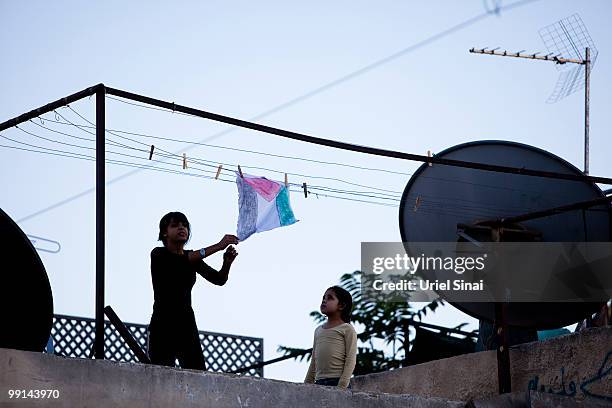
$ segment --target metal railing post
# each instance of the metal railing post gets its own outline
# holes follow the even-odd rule
[[[105,252],[105,88],[102,84],[96,91],[96,292],[95,315],[96,324],[95,327],[95,359],[104,359],[104,308]]]

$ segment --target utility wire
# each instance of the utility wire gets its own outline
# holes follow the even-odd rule
[[[105,162],[109,164],[114,164],[132,168],[136,168],[144,170],[152,170],[164,173],[174,174],[209,179],[216,179],[212,176],[183,172],[178,170],[164,169],[149,165],[142,165],[135,163],[110,159],[106,159]],[[24,151],[63,157],[83,160],[95,162],[95,157],[86,155],[68,152],[63,152],[53,149],[46,149],[51,151],[37,150],[0,144],[0,148],[5,148]],[[372,204],[397,208],[397,206],[393,204],[384,203],[338,196],[332,194],[312,193],[322,197],[345,200],[354,202]],[[236,181],[221,178],[215,180],[232,183]],[[294,189],[290,192],[299,193],[303,191],[299,189]],[[6,137],[0,134],[0,137]]]
[[[461,200],[463,201],[475,203],[480,205],[463,206],[457,203],[457,200],[453,198],[447,198],[448,201],[445,202],[437,200],[433,200],[433,202],[440,203],[447,206],[460,207],[472,210],[482,210],[486,212],[492,212],[496,214],[502,209],[495,207],[486,207],[481,205],[481,202],[470,200]],[[368,192],[358,191],[350,191],[337,189],[326,187],[310,186],[313,187],[318,188],[318,191],[328,191],[349,194],[355,193],[356,194],[362,194]],[[374,192],[373,194],[378,194],[378,197],[389,200],[400,201],[397,195]],[[70,124],[80,129],[81,125],[76,124],[70,121],[66,118],[62,116],[62,118]],[[342,180],[331,178],[324,178],[327,179],[337,180],[351,184],[355,184],[357,183],[352,183]],[[300,175],[309,178],[316,178],[316,176]],[[369,186],[359,185],[363,187],[377,189],[377,188]],[[529,209],[522,207],[519,209],[523,212]],[[143,152],[147,152],[146,150],[140,149],[134,149]],[[58,133],[70,136],[70,135],[59,131]],[[79,117],[83,117],[72,109]],[[259,168],[275,172],[275,170]],[[128,156],[142,159],[142,157],[131,156]],[[182,158],[178,155],[173,155],[177,158]],[[400,194],[400,192],[392,191],[393,193]],[[52,129],[44,127],[45,129],[55,131]],[[299,184],[293,184],[294,186],[299,187]],[[67,124],[62,122],[54,122],[56,123]],[[82,129],[84,131],[90,133],[88,130]],[[209,161],[212,163],[217,163],[219,162]],[[420,196],[421,198],[425,198],[425,196]],[[436,196],[437,199],[442,197]],[[227,163],[223,163],[221,164],[227,165]],[[290,175],[294,173],[286,173]],[[47,119],[45,120],[49,121],[51,120]],[[194,160],[191,157],[190,160]],[[236,164],[232,165],[236,167]],[[432,203],[429,200],[428,203]],[[278,171],[276,172],[283,173]],[[448,181],[447,179],[443,179]]]
[[[410,176],[414,173],[407,173],[395,172],[382,169],[370,168],[348,165],[340,163],[328,162],[324,162],[303,158],[288,156],[282,156],[260,152],[222,146],[203,144],[177,139],[156,136],[118,130],[107,130],[110,134],[121,133],[150,138],[189,144],[204,145],[210,147],[216,147],[224,149],[257,154],[309,161],[317,163],[332,164],[340,166],[358,168],[364,170],[371,170],[405,175]],[[309,175],[297,173],[292,173],[263,167],[247,166],[241,166],[245,168],[268,171],[313,179],[320,179],[336,181],[361,187],[397,194],[401,194],[400,191],[384,189],[350,182],[346,180],[335,178]],[[522,193],[527,192],[538,193],[541,192],[527,189],[517,189],[504,186],[478,183],[462,180],[436,177],[423,175],[421,177],[438,182],[459,183],[498,190],[513,191]],[[227,163],[200,159],[195,157],[195,161],[219,164],[231,167],[236,167],[237,163]],[[75,124],[69,121],[62,116],[71,125],[79,128],[94,128],[94,126]],[[55,121],[45,118],[46,121],[64,125],[68,124],[63,122]],[[569,198],[568,194],[554,194],[560,197]],[[174,155],[178,160],[183,158],[179,155]],[[149,147],[147,143],[137,142],[143,145]],[[91,124],[77,112],[76,112],[75,113]],[[95,134],[89,131],[88,133]]]
[[[518,211],[493,207],[488,207],[480,205],[466,205],[458,204],[456,199],[447,197],[445,201],[440,201],[441,196],[434,196],[433,200],[425,195],[417,197],[422,201],[426,199],[421,208],[426,209],[436,209],[440,210],[451,209],[455,211],[462,209],[464,214],[474,214],[492,216],[498,216],[502,210],[506,215]],[[331,188],[332,187],[309,185],[309,191],[315,194],[322,191],[331,192],[348,195],[358,196],[399,202],[399,197],[375,192],[354,191]],[[41,139],[56,143],[66,144],[70,146],[84,148],[91,150],[95,150],[94,148],[65,143],[40,136],[17,127],[20,130],[28,134]],[[109,153],[137,159],[144,160],[143,156],[136,156],[112,151],[108,151]],[[515,207],[520,209],[519,213],[523,213],[530,209],[523,207]],[[32,147],[32,145],[6,138],[16,143],[20,143]],[[73,137],[75,136],[66,133],[58,132],[63,135]],[[196,168],[198,171],[202,171],[208,173],[214,173],[211,171],[207,171]],[[297,187],[299,192],[300,184],[291,184],[292,186]],[[180,164],[170,163],[169,164],[180,168]],[[42,126],[45,130],[54,131],[53,129]],[[460,200],[458,201],[475,202],[470,200]],[[160,161],[155,160],[153,162],[164,163]],[[142,149],[135,149],[144,152]],[[38,125],[35,121],[34,124]],[[91,141],[91,139],[85,139]]]
[[[359,187],[380,191],[384,193],[401,194],[401,191],[391,190],[352,182],[342,179],[331,177],[317,176],[283,171],[262,167],[242,165],[243,168],[267,171],[280,174],[285,174],[293,176],[304,177],[308,179],[318,179],[322,180],[335,181]],[[198,163],[216,169],[220,165],[226,166],[221,172],[232,171],[226,168],[231,167],[235,168],[239,165],[236,163],[231,163],[201,159],[194,156],[189,157],[190,162]],[[147,147],[147,150],[139,149],[137,150],[149,153],[149,145],[134,139],[124,137],[116,134],[118,132],[107,129],[105,132]],[[62,118],[69,123],[65,123],[54,121],[52,122],[63,124],[69,124],[80,129],[81,130],[93,134],[92,132],[86,130],[84,125],[76,124],[63,117]],[[178,154],[173,154],[163,149],[159,149],[156,145],[155,149],[167,153],[161,156],[175,158],[182,161],[182,156]],[[72,108],[68,106],[72,111],[84,120],[91,123]]]
[[[446,201],[440,201],[440,196],[435,196],[436,199],[427,198],[427,201],[420,207],[424,210],[426,209],[447,210],[446,214],[451,210],[456,211],[462,209],[464,214],[474,214],[492,216],[498,216],[502,210],[506,214],[518,211],[499,208],[495,208],[478,205],[466,205],[458,203],[454,198],[446,198]],[[318,186],[310,185],[310,191],[315,194],[323,191],[349,195],[365,197],[398,202],[400,201],[397,196],[381,194],[377,192],[373,193],[369,192],[344,190],[323,186]],[[43,137],[27,131],[17,126],[18,129],[32,136],[48,141],[85,149],[94,150],[94,148],[66,143]],[[141,156],[137,156],[111,151],[109,153],[120,155],[141,160],[145,159]],[[63,135],[89,141],[93,139],[81,138],[62,132],[56,132]],[[32,121],[36,125],[50,131],[55,132],[55,130],[38,124]],[[520,214],[531,209],[520,207]],[[7,138],[7,139],[17,143],[21,143],[30,146],[30,145]],[[416,198],[423,200],[426,196],[424,195]],[[291,184],[295,187],[300,187],[300,184]],[[135,149],[144,152],[146,150],[139,149]],[[171,163],[171,165],[180,166],[177,164]],[[76,127],[80,126],[70,122]],[[208,173],[214,173],[211,171],[204,171]],[[130,148],[130,146],[120,145]],[[460,200],[469,202],[469,200]],[[62,116],[63,119],[67,120]]]
[[[255,121],[266,117],[283,110],[364,74],[401,57],[420,48],[439,40],[453,33],[466,28],[489,16],[491,14],[486,12],[477,15],[399,51],[337,79],[261,113],[249,119]],[[91,193],[95,191],[95,188],[90,188],[86,190],[44,208],[19,219],[18,223],[31,219]],[[498,10],[508,10],[516,7],[520,7],[539,0],[522,0],[502,7]],[[202,142],[208,142],[232,132],[237,128],[232,127],[199,141]],[[105,182],[109,186],[134,174],[139,170],[134,170]]]
[[[466,218],[490,217],[491,214],[475,211],[469,209],[463,210],[450,208],[442,209],[424,203],[418,209],[418,211],[426,214],[437,215],[445,215],[455,217],[468,217]],[[161,168],[150,165],[143,165],[136,163],[112,159],[106,159],[106,163],[144,170],[151,170],[164,173],[194,177],[208,179],[212,180],[215,177],[202,174],[196,174],[177,170]],[[69,158],[85,160],[95,162],[95,157],[77,153],[63,151],[54,149],[44,148],[46,150],[37,150],[5,145],[0,144],[0,147]],[[397,208],[396,204],[383,203],[374,201],[339,196],[331,194],[311,192],[310,187],[308,192],[326,198],[339,199],[354,202],[379,205]],[[231,179],[218,178],[217,180],[234,184],[236,182]],[[24,142],[16,141],[1,134],[0,137],[22,144],[29,145]],[[291,192],[298,193],[302,193],[301,188],[290,189]],[[493,214],[497,217],[498,213]],[[38,146],[33,146],[39,148]],[[163,164],[168,165],[168,163]]]
[[[398,198],[382,197],[373,193],[358,191],[349,191],[330,188],[323,186],[309,185],[307,191],[319,196],[334,198],[341,198],[340,196],[332,194],[324,194],[320,192],[329,192],[347,195],[354,196],[385,200],[400,201]],[[75,156],[93,158],[93,156],[88,156],[77,153],[64,151],[31,144],[13,139],[4,135],[0,135],[0,137],[19,144],[34,148],[45,149],[55,153],[61,154],[65,156],[74,158]],[[43,137],[42,137],[17,126],[17,129],[32,136],[56,143],[67,144]],[[147,160],[141,157],[108,150],[106,152],[112,154],[142,160]],[[176,163],[169,163],[155,160],[150,161],[160,164],[169,165],[177,167],[181,167],[181,165]],[[192,169],[205,173],[214,174],[217,172],[210,170],[205,170],[192,166]],[[289,190],[293,192],[303,192],[300,184],[290,184],[290,185],[298,188]],[[151,166],[132,163],[142,169],[153,168],[160,170],[162,169]],[[68,144],[73,147],[78,147],[90,150],[95,150],[95,148]],[[176,170],[164,169],[176,174],[182,174],[183,172]],[[125,164],[127,162],[121,162],[117,160],[110,161],[111,164],[116,162]],[[235,183],[232,179],[228,180],[220,178],[220,180]],[[215,178],[207,176],[206,178]]]
[[[239,152],[254,154],[268,157],[272,157],[295,160],[319,164],[331,165],[368,171],[372,171],[405,176],[411,176],[411,173],[402,172],[378,168],[367,167],[343,163],[319,160],[301,157],[291,156],[238,148],[191,141],[181,139],[165,137],[155,135],[131,132],[113,129],[107,129],[108,132],[113,132],[148,138],[152,139],[169,141],[191,145],[195,147],[200,146],[229,150]],[[95,128],[95,126],[89,126],[79,125],[84,127]],[[124,101],[113,97],[112,99]],[[106,98],[111,98],[108,94]],[[145,105],[137,105],[140,106],[147,106]],[[60,122],[55,122],[58,123],[64,123]]]
[[[116,133],[124,134],[152,139],[169,141],[179,143],[187,144],[195,147],[200,146],[222,149],[239,152],[259,155],[269,157],[274,157],[308,162],[318,164],[323,164],[369,171],[374,171],[411,177],[412,173],[401,172],[384,169],[367,167],[335,162],[317,160],[308,158],[276,154],[257,151],[224,146],[196,142],[178,139],[147,134],[131,132],[113,129],[104,129],[110,134],[117,136]],[[45,118],[44,120],[59,124],[65,125],[69,124],[81,128],[95,129],[95,125],[84,117],[83,119],[92,125],[77,125],[71,122],[67,123],[52,120]],[[284,173],[283,171],[265,169],[260,169]],[[149,147],[149,144],[138,142]],[[292,174],[299,176],[301,174]],[[81,116],[75,111],[77,115]],[[256,167],[248,166],[252,168]]]
[[[95,157],[86,155],[79,153],[69,152],[32,145],[22,141],[15,140],[1,134],[0,136],[15,143],[44,150],[35,150],[23,148],[16,148],[22,150],[55,155],[71,158],[83,159],[91,161],[95,161]],[[213,180],[212,176],[191,173],[177,170],[162,168],[150,165],[143,165],[136,163],[111,159],[105,161],[110,164],[116,164],[128,167],[150,170],[180,175],[186,175],[194,177],[200,177]],[[441,215],[450,214],[465,216],[471,216],[475,215],[482,216],[489,216],[491,214],[475,211],[467,207],[463,212],[459,209],[447,210],[440,210],[439,207],[431,206],[428,201],[423,207],[422,212]],[[389,204],[367,200],[358,199],[350,197],[344,197],[332,194],[316,192],[319,190],[327,191],[321,187],[313,186],[308,191],[318,196],[340,199],[356,202],[392,206],[396,208],[396,204]],[[291,192],[301,193],[300,185],[296,185],[297,189],[290,189]],[[220,178],[219,180],[226,182],[234,183],[234,180]],[[125,156],[125,154],[109,151],[109,153]],[[380,197],[365,195],[365,197],[379,199]],[[341,191],[337,191],[342,194],[351,194],[351,192]],[[16,147],[3,145],[1,147],[6,147],[15,148]],[[137,156],[126,155],[129,157],[141,158]],[[165,165],[173,165],[170,163],[162,163]],[[202,172],[213,173],[209,171],[203,170]],[[27,133],[31,133],[19,128],[21,130]],[[434,207],[432,210],[428,207]]]
[[[441,209],[435,206],[431,206],[423,203],[423,207],[419,207],[419,211],[426,214],[458,216],[471,218],[476,217],[490,217],[491,214],[475,211],[468,209],[453,208]],[[77,153],[67,152],[59,150],[39,147],[30,145],[24,142],[16,141],[1,134],[0,136],[13,142],[46,150],[36,150],[4,145],[0,145],[0,147],[15,149],[64,157],[91,161],[95,161],[95,157]],[[126,167],[147,170],[153,170],[158,172],[202,178],[207,179],[215,179],[211,176],[191,173],[177,170],[161,168],[150,165],[143,165],[136,163],[112,159],[107,159],[106,162],[110,164],[120,165]],[[397,205],[347,197],[344,197],[331,194],[310,192],[321,197],[339,199],[355,202],[395,207]],[[234,184],[235,180],[220,178],[218,180]],[[297,185],[297,189],[290,189],[291,192],[300,193],[303,191]],[[498,212],[492,215],[498,215]],[[168,165],[168,163],[163,164]]]
[[[518,189],[504,186],[479,183],[464,180],[444,178],[432,176],[427,176],[423,175],[422,178],[431,180],[437,182],[445,182],[451,184],[460,183],[472,186],[482,187],[497,190],[511,191],[523,193],[527,192],[536,193],[540,193],[540,190]],[[401,194],[401,192],[397,191],[359,184],[340,179],[329,177],[314,176],[296,173],[289,173],[277,170],[261,167],[241,166],[245,168],[261,170],[309,178],[312,179],[322,179],[338,181],[344,183],[357,186],[395,194]],[[155,138],[190,144],[190,142],[177,139],[165,138],[137,133],[114,130],[111,132],[121,133],[125,133],[133,135]],[[236,167],[237,163],[225,163],[195,158],[196,161],[202,161],[210,163],[221,164],[224,166]],[[572,198],[566,194],[551,194],[548,195],[554,195],[563,198]],[[244,150],[226,147],[221,147],[231,150],[245,151]],[[85,125],[77,125],[71,122],[71,125],[78,127],[88,127]],[[338,163],[329,163],[341,166],[344,164]],[[56,123],[66,125],[66,123],[53,121]],[[412,175],[412,173],[400,173],[398,174]],[[175,155],[177,158],[182,159],[183,156]],[[386,171],[382,169],[372,169],[370,170]],[[266,155],[266,153],[254,152],[259,154]],[[139,142],[148,147],[148,144]],[[474,204],[479,202],[471,200]],[[291,158],[289,155],[284,157]],[[224,167],[223,172],[227,171]],[[308,161],[310,159],[303,159]]]

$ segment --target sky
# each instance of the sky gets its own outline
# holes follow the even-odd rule
[[[0,36],[3,59],[0,69],[0,122],[98,83],[208,111],[325,138],[418,154],[434,153],[463,142],[492,139],[516,141],[545,149],[583,168],[584,98],[581,91],[553,104],[546,103],[559,74],[552,63],[469,54],[471,46],[547,53],[538,33],[539,29],[578,12],[600,52],[591,77],[591,175],[612,177],[608,156],[612,146],[605,133],[612,123],[611,47],[610,2],[604,0],[587,2],[540,0],[505,9],[513,1],[457,1],[314,1],[88,2],[66,1],[0,2]],[[106,301],[125,322],[148,323],[152,310],[153,295],[148,256],[156,245],[159,219],[168,211],[184,211],[193,226],[189,248],[208,246],[237,231],[237,189],[228,171],[225,182],[186,174],[213,176],[219,163],[241,166],[248,173],[280,180],[289,172],[289,182],[347,190],[391,190],[395,200],[384,200],[337,194],[369,203],[293,192],[290,199],[298,224],[252,236],[237,246],[238,254],[226,285],[218,288],[199,278],[191,295],[199,329],[264,338],[264,359],[278,357],[277,346],[311,347],[315,325],[308,312],[318,309],[324,289],[339,282],[340,275],[360,269],[360,242],[400,241],[397,200],[419,163],[376,157],[317,146],[170,112],[147,109],[106,98],[107,128],[185,141],[180,142],[130,135],[131,140],[107,133],[108,150],[130,154],[133,158],[108,154],[107,158],[148,165],[148,146],[200,160],[183,172],[178,156],[159,166],[174,169],[175,173],[141,170],[116,164],[106,164]],[[93,145],[84,129],[52,122],[66,120],[83,125],[95,119],[95,98],[87,98],[19,127],[48,141],[14,128],[0,133],[0,153],[0,206],[26,233],[60,242],[60,253],[39,252],[52,286],[55,313],[93,317],[95,308],[95,162],[7,148],[54,149],[93,156]],[[478,321],[448,305],[423,319],[427,322],[452,327],[465,322],[467,330],[476,329]],[[308,364],[288,361],[265,367],[265,377],[302,382]],[[278,155],[345,164],[341,166],[272,156]],[[221,253],[206,259],[214,267],[221,267]],[[129,150],[109,145],[114,142],[134,147]],[[46,131],[37,124],[65,133]],[[492,13],[495,3],[503,8]],[[379,169],[365,170],[345,165]]]

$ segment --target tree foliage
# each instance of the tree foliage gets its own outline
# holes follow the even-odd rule
[[[414,310],[408,301],[402,302],[391,302],[361,297],[361,271],[356,271],[350,274],[344,274],[340,279],[340,286],[351,293],[353,301],[352,323],[365,328],[358,336],[358,354],[357,363],[354,373],[358,375],[390,370],[410,364],[409,350],[410,346],[410,324],[415,320],[420,320],[429,313],[434,311],[440,306],[444,304],[442,300],[435,300],[420,309]],[[296,360],[311,359],[311,350],[280,346],[277,350],[285,355],[295,355]],[[309,314],[317,324],[323,323],[327,317],[318,311],[314,311]],[[391,353],[387,350],[391,347]]]

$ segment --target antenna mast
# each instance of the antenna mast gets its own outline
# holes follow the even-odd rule
[[[584,87],[585,91],[584,107],[584,173],[589,174],[589,136],[590,130],[589,116],[590,94],[590,72],[597,58],[598,52],[586,28],[578,14],[574,14],[542,29],[539,32],[541,37],[549,51],[548,55],[537,55],[541,53],[524,54],[524,50],[518,52],[498,51],[499,47],[490,51],[486,48],[478,49],[473,48],[468,51],[472,53],[511,57],[554,62],[561,72],[554,90],[548,99],[547,103],[554,103],[576,91]]]

